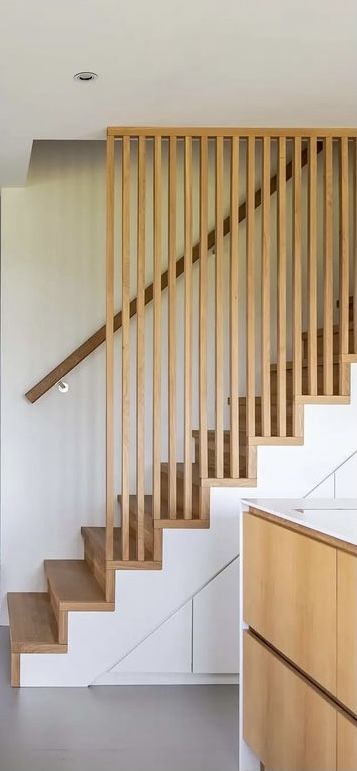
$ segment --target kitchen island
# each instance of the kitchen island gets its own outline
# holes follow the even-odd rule
[[[258,771],[261,767],[271,771],[357,771],[357,499],[338,500],[296,499],[283,500],[249,499],[242,504],[241,595],[241,669],[240,720],[240,771]]]

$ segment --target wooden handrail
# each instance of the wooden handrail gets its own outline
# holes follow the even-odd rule
[[[25,395],[30,402],[34,403],[103,343],[106,338],[106,326],[104,325],[73,351],[59,364],[34,385]],[[213,249],[216,242],[216,230],[212,229],[207,235],[207,250]],[[176,278],[180,277],[184,272],[185,261],[183,256],[176,261]],[[153,282],[145,288],[145,306],[153,301]],[[200,259],[200,241],[192,247],[192,265]],[[122,314],[120,310],[114,317],[113,322],[114,333],[122,327]],[[245,221],[247,210],[245,201],[239,206],[238,215],[238,223]],[[223,219],[223,237],[229,234],[231,227],[230,215]],[[276,173],[270,179],[270,194],[273,195],[277,191],[278,177]],[[130,319],[137,313],[137,297],[130,301],[129,311]],[[260,187],[255,193],[254,205],[256,210],[262,203],[262,191]],[[168,271],[164,270],[161,277],[161,290],[164,291],[168,285]],[[291,160],[286,166],[286,180],[289,181],[293,175],[293,164]],[[306,148],[301,153],[301,166],[304,167],[308,161],[308,152]],[[323,148],[323,141],[317,141],[317,153],[321,152]]]

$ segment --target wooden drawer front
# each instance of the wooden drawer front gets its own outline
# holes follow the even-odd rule
[[[270,771],[334,771],[336,767],[336,708],[301,676],[262,643],[258,641],[248,632],[244,632],[244,665],[243,730],[244,738],[257,756]]]
[[[244,517],[244,621],[300,668],[331,693],[336,695],[336,623],[337,619],[336,596],[336,549],[248,513]]]
[[[357,716],[357,557],[338,550],[337,555],[337,675],[337,698]]]
[[[337,718],[337,771],[356,771],[357,767],[357,722],[345,717],[342,713],[338,713]]]

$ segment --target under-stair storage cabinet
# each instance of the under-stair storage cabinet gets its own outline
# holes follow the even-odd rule
[[[246,740],[270,771],[331,771],[335,768],[337,735],[336,730],[336,708],[291,667],[262,642],[246,631],[244,639],[244,732]]]
[[[357,771],[357,546],[319,530],[289,521],[267,511],[252,508],[243,515],[243,618],[245,629],[243,636],[243,738],[267,770],[275,771]],[[329,522],[335,516],[329,510]]]

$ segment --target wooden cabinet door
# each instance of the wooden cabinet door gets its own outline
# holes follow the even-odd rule
[[[356,771],[357,767],[357,722],[350,719],[338,712],[337,719],[337,771]]]
[[[269,771],[336,771],[336,708],[310,684],[264,644],[256,639],[249,631],[243,634],[244,641],[243,718],[243,731],[244,739]]]
[[[336,549],[306,536],[247,512],[244,516],[244,541],[243,545],[244,563],[244,621],[301,669],[332,694],[336,695]]]
[[[357,716],[357,557],[338,550],[337,557],[337,687],[337,698]]]

